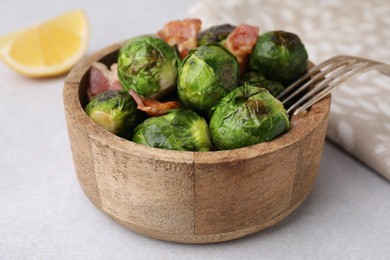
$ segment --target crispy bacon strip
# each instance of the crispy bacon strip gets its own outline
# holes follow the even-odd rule
[[[257,39],[259,35],[259,27],[243,24],[234,29],[229,35],[226,40],[225,43],[226,48],[232,52],[236,56],[241,68],[241,71],[244,72],[246,68],[247,60],[249,55],[252,51],[256,43]]]
[[[197,19],[185,19],[183,20],[171,21],[164,25],[163,29],[158,32],[158,36],[165,40],[168,44],[172,46],[176,45],[179,51],[181,58],[183,58],[187,55],[189,51],[197,47],[197,37],[199,32],[201,28],[201,20]]]
[[[129,93],[133,98],[137,104],[137,108],[145,112],[150,116],[158,116],[162,115],[167,114],[170,110],[179,108],[182,106],[181,105],[178,101],[160,102],[156,100],[152,99],[146,99],[141,95],[140,95],[133,90],[131,89],[130,88]]]
[[[89,87],[87,93],[89,99],[92,99],[96,95],[100,93],[104,92],[108,90],[123,90],[119,80],[117,73],[117,64],[115,63],[108,69],[106,65],[102,63],[98,62],[93,62],[90,70]]]

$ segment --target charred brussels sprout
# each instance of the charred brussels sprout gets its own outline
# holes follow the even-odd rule
[[[271,140],[280,134],[288,130],[290,126],[288,117],[282,103],[275,98],[265,89],[246,84],[243,86],[235,89],[222,99],[220,103],[211,110],[212,115],[210,121],[210,133],[213,143],[218,149],[223,150],[238,148],[247,146]]]
[[[165,115],[157,117],[152,117],[147,119],[135,128],[134,133],[133,141],[137,143],[153,147],[174,150],[197,151],[208,151],[212,148],[209,136],[208,126],[205,120],[194,112],[186,109],[177,109],[172,111]]]
[[[167,44],[166,42],[159,38],[151,36],[141,36],[128,40],[121,48],[118,57],[118,75],[123,87],[127,90],[132,89],[145,97],[152,97],[156,98],[160,97],[171,90],[176,85],[177,75],[178,58],[176,50]]]
[[[267,80],[261,73],[255,72],[249,72],[247,73],[246,73],[241,81],[243,86],[244,82],[245,83],[259,87],[265,88],[266,89],[275,97],[279,95],[285,88],[282,84],[276,81]]]
[[[208,43],[217,43],[221,42],[227,38],[228,36],[236,27],[229,24],[225,24],[221,25],[215,26],[209,28],[209,29],[202,31],[198,36],[198,46],[200,46],[204,45]]]
[[[212,44],[214,43],[202,46],[197,49],[190,52],[182,62],[179,68],[178,85],[178,93],[181,100],[187,107],[200,111],[206,112],[215,105],[228,93],[237,86],[239,71],[239,65],[236,58],[227,50],[218,44]]]
[[[132,130],[136,123],[138,113],[136,108],[136,104],[128,92],[124,91],[114,90],[110,90],[105,92],[104,92],[97,95],[89,102],[85,108],[85,110],[88,115],[93,121],[112,133],[117,134],[124,137],[128,137],[128,135]]]
[[[249,65],[251,70],[263,73],[267,79],[279,81],[285,86],[291,83],[299,77],[306,71],[308,63],[308,55],[304,46],[299,37],[293,33],[282,31],[273,31],[262,34],[258,39],[254,49],[250,57],[250,61]]]

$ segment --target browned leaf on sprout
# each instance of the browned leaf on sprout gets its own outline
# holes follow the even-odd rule
[[[201,28],[201,20],[197,19],[185,19],[183,20],[171,21],[164,25],[163,29],[158,32],[158,36],[165,40],[169,45],[174,46],[176,45],[180,54],[181,58],[183,58],[187,55],[189,51],[197,47],[197,37],[199,32]]]
[[[137,108],[145,112],[150,116],[158,116],[162,115],[167,114],[170,110],[180,108],[181,106],[180,102],[176,101],[160,102],[156,100],[152,99],[146,99],[141,95],[140,95],[133,90],[131,89],[130,88],[129,93],[133,98],[137,104]]]
[[[257,41],[259,34],[259,29],[257,26],[253,26],[245,24],[242,24],[234,29],[229,35],[226,40],[225,43],[226,48],[233,53],[236,57],[240,65],[242,73],[246,68],[247,60],[255,45]]]
[[[98,62],[93,62],[90,69],[89,86],[87,93],[90,100],[96,95],[100,93],[104,92],[108,90],[123,90],[119,80],[117,72],[117,63],[112,64],[109,70],[105,64]]]

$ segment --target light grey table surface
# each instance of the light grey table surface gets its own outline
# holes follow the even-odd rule
[[[125,229],[96,209],[86,197],[78,184],[72,161],[63,108],[62,93],[64,77],[44,80],[34,80],[19,76],[0,63],[0,259],[390,259],[390,183],[330,142],[326,142],[320,170],[312,191],[303,205],[285,220],[269,229],[242,239],[223,243],[206,245],[187,245],[165,242],[145,237]],[[156,31],[168,20],[186,18],[186,11],[195,1],[104,1],[58,1],[17,0],[0,3],[0,35],[31,24],[73,8],[83,8],[90,19],[92,33],[88,54],[92,53],[112,43],[143,33]]]

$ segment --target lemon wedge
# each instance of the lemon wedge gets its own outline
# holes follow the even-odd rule
[[[0,59],[9,67],[20,74],[31,77],[49,77],[63,74],[67,72],[84,56],[88,46],[90,34],[88,19],[82,10],[72,10],[38,24],[0,37]]]

